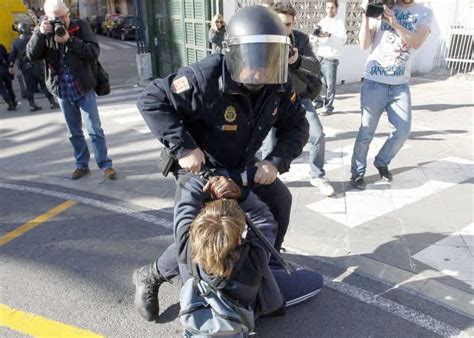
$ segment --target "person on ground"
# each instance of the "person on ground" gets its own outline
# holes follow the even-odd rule
[[[391,182],[393,176],[388,167],[393,159],[410,135],[412,112],[411,97],[409,83],[413,50],[419,48],[427,38],[431,30],[432,11],[426,7],[411,0],[397,0],[392,8],[385,5],[383,15],[378,18],[363,17],[361,29],[359,35],[359,44],[362,49],[372,48],[367,61],[361,93],[361,105],[362,111],[360,128],[355,142],[351,163],[351,183],[354,188],[361,190],[366,188],[364,177],[366,171],[369,146],[375,134],[381,116],[386,110],[392,131],[374,159],[374,165],[378,171],[381,178]]]
[[[336,91],[337,70],[341,54],[341,50],[347,38],[346,31],[343,19],[337,18],[338,0],[325,0],[325,8],[326,15],[319,23],[319,29],[315,30],[315,34],[311,35],[313,42],[317,50],[317,58],[321,65],[321,77],[326,88],[324,97],[319,97],[321,102],[316,101],[315,106],[323,109],[319,115],[326,116],[331,115],[334,110],[334,102]]]
[[[100,48],[95,35],[86,21],[80,20],[71,20],[69,16],[69,9],[62,0],[47,0],[44,4],[45,16],[27,44],[27,56],[32,62],[46,60],[48,85],[53,93],[57,96],[60,108],[64,115],[69,134],[69,139],[73,147],[76,167],[70,178],[79,180],[90,172],[89,165],[90,155],[88,147],[83,134],[82,126],[83,122],[90,136],[97,166],[103,171],[105,179],[116,179],[116,173],[112,166],[112,161],[109,157],[104,132],[102,128],[97,105],[95,89],[97,82],[97,64]],[[54,28],[51,22],[56,19],[61,22],[54,22]]]
[[[295,23],[296,11],[292,5],[288,2],[278,2],[272,8],[278,15],[286,27],[286,31],[292,42],[292,51],[293,55],[289,58],[289,78],[292,85],[297,94],[301,97],[301,102],[306,111],[306,118],[310,126],[308,142],[312,145],[309,152],[310,178],[310,184],[318,188],[323,195],[330,196],[334,195],[334,190],[329,181],[325,176],[324,166],[325,158],[325,136],[322,125],[314,107],[312,101],[317,93],[313,94],[313,91],[319,92],[320,88],[320,82],[316,79],[319,77],[320,65],[313,52],[310,44],[308,35],[298,30],[294,29]],[[276,137],[275,130],[272,130],[264,141],[262,148],[262,157],[266,157],[271,151],[276,141]],[[314,89],[314,83],[308,80],[313,77],[318,83],[318,88]]]
[[[139,96],[137,105],[151,131],[178,162],[171,170],[179,183],[182,176],[191,173],[197,174],[218,168],[225,168],[232,179],[241,186],[251,186],[251,190],[268,206],[278,225],[274,247],[280,251],[289,223],[292,198],[288,188],[277,177],[278,173],[288,172],[291,161],[299,156],[308,137],[308,124],[298,96],[287,82],[289,42],[284,25],[275,12],[261,6],[249,6],[239,10],[228,23],[225,55],[213,54],[195,64],[180,69],[167,77],[153,81]],[[155,320],[158,316],[158,289],[161,284],[177,275],[179,270],[176,259],[178,250],[174,242],[156,261],[137,270],[135,281],[137,308],[146,320]],[[261,162],[255,157],[263,140],[273,126],[275,125],[278,141],[272,152]],[[181,198],[181,185],[177,184],[176,196],[177,206]],[[250,182],[245,172],[251,167],[254,171]],[[181,211],[175,208],[175,215]]]

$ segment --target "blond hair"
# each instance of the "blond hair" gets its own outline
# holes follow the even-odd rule
[[[235,249],[240,243],[241,236],[245,229],[245,215],[235,200],[221,199],[207,203],[190,226],[190,241],[192,261],[200,265],[208,275],[228,278],[231,274],[234,266],[239,258],[239,254]]]
[[[224,22],[224,18],[222,14],[217,14],[213,16],[212,20],[211,21],[213,25],[214,23],[215,25],[216,21],[220,21]]]

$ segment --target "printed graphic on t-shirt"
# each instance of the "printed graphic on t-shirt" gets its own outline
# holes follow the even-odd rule
[[[410,46],[404,41],[400,37],[390,24],[383,19],[375,35],[373,43],[373,49],[368,61],[366,71],[365,78],[390,84],[399,84],[408,82],[410,75],[410,58],[412,50]],[[416,6],[409,9],[403,9],[399,7],[394,8],[395,17],[398,23],[406,29],[413,32],[422,24],[429,25],[430,17],[430,11],[422,6]]]

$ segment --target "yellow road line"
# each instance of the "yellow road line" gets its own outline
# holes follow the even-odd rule
[[[78,203],[72,200],[68,200],[51,209],[45,213],[33,219],[22,225],[16,229],[0,237],[0,246],[4,245],[10,241],[20,236],[30,230],[45,222],[54,217],[63,211],[77,204]]]
[[[12,330],[30,335],[36,337],[88,337],[93,338],[104,337],[93,332],[81,329],[55,321],[36,315],[13,309],[6,305],[0,303],[0,326],[6,327]]]

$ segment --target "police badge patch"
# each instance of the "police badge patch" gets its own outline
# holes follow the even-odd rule
[[[186,77],[185,76],[181,76],[179,77],[174,79],[170,87],[172,92],[178,94],[190,89],[190,85]]]
[[[237,116],[235,107],[231,105],[231,106],[226,107],[224,114],[224,118],[226,122],[231,123],[235,121]]]

